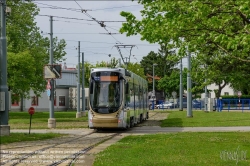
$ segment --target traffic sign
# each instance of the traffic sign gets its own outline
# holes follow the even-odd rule
[[[62,69],[61,64],[55,64],[51,65],[45,65],[44,68],[44,78],[47,79],[52,79],[59,78],[57,79],[61,78],[61,71]]]
[[[173,91],[172,94],[173,98],[176,98],[177,92]]]
[[[46,87],[46,89],[51,89],[50,80],[48,80]]]
[[[55,75],[51,70],[49,66],[44,66],[44,78],[46,79],[50,79],[55,78]]]
[[[35,109],[32,107],[30,107],[28,111],[29,114],[32,115],[35,113]]]

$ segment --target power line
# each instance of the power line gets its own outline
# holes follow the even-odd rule
[[[66,35],[79,34],[87,34],[91,35],[96,34],[102,34],[106,35],[108,33],[52,33],[55,34],[62,34]],[[121,33],[117,33],[115,34],[119,34]],[[49,34],[49,33],[48,32],[48,34]]]
[[[62,10],[60,9],[67,10],[77,12],[81,12],[81,10],[79,9],[70,8],[56,7],[48,7],[38,6],[36,7],[42,8],[53,9],[57,9]]]
[[[52,20],[55,21],[60,22],[73,23],[81,24],[90,25],[95,25],[97,24],[86,23],[76,22],[70,21],[56,20]]]
[[[50,17],[51,16],[56,18],[71,19],[76,20],[89,21],[93,21],[97,22],[98,21],[93,18],[91,20],[78,18],[68,17],[57,16],[49,15],[43,15],[39,14],[36,16],[45,16]],[[104,25],[104,22],[127,22],[125,21],[114,21],[107,20],[103,21],[99,21],[100,23]]]
[[[97,43],[110,44],[115,44],[113,43],[103,42],[99,42],[87,41],[79,41],[81,42],[93,43]],[[64,40],[67,41],[73,42],[77,42],[80,40],[75,41],[77,40]]]
[[[68,10],[77,11],[81,12],[81,10],[74,8],[65,8],[57,6],[46,4],[38,2],[33,2],[35,3],[47,6],[49,7],[40,7],[42,8],[46,8],[57,9],[61,9]],[[143,6],[141,5],[129,5],[125,6],[120,6],[108,8],[91,9],[87,9],[88,11],[92,11],[105,10],[115,9],[120,8],[124,8],[138,6]],[[78,6],[80,6],[79,3]]]
[[[43,16],[50,17],[51,16],[57,18],[69,19],[78,20],[90,21],[94,21],[93,20],[83,19],[79,18],[65,17],[59,16],[45,15],[38,14],[37,16]]]
[[[89,14],[88,15],[87,10],[84,10],[79,4],[76,0],[74,0],[81,9],[83,14],[84,14],[88,17],[90,18],[96,22],[107,31],[110,36],[111,34],[111,38],[112,36],[119,44],[123,44],[115,38],[111,33],[112,32],[109,32],[106,28],[106,24],[105,26],[104,21],[99,21],[94,18]]]
[[[104,10],[108,10],[118,8],[130,7],[137,6],[142,6],[140,5],[129,5],[127,6],[121,6],[109,8],[104,8],[96,9],[92,9],[89,11],[93,11]]]

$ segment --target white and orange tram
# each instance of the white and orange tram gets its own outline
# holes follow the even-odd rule
[[[130,71],[123,68],[92,68],[90,74],[89,102],[88,122],[89,128],[93,129],[112,128],[130,128],[144,120],[148,119],[148,101],[147,97],[148,91],[148,85],[146,80]]]

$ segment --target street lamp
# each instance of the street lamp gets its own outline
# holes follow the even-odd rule
[[[155,84],[154,86],[155,82],[154,70],[154,66],[157,66],[157,64],[153,64],[153,94],[152,98],[153,96],[153,101],[152,108],[154,111],[155,97]]]

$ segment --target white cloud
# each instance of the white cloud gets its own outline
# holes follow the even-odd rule
[[[130,11],[140,19],[140,11],[143,7],[136,2],[126,1],[77,1],[77,3],[74,1],[34,1],[40,7],[40,11],[39,15],[47,15],[63,17],[66,18],[61,18],[53,17],[53,36],[56,36],[60,39],[65,39],[67,43],[66,50],[67,53],[66,58],[67,58],[66,63],[70,66],[75,66],[78,62],[78,52],[76,49],[78,46],[78,41],[81,41],[81,52],[85,52],[85,61],[95,64],[98,61],[109,61],[108,53],[109,54],[117,59],[121,57],[117,49],[113,46],[119,42],[129,45],[138,45],[134,47],[131,54],[136,56],[135,57],[131,56],[131,62],[138,62],[151,51],[157,51],[160,47],[155,44],[150,45],[147,41],[140,41],[140,35],[128,37],[124,34],[120,34],[108,35],[106,30],[100,26],[96,21],[85,21],[94,18],[99,21],[125,21],[125,19],[119,15],[121,11]],[[50,27],[49,16],[37,16],[36,21],[42,32],[49,37]],[[105,22],[106,28],[108,32],[117,33],[121,26],[122,22]],[[124,57],[129,57],[129,49],[120,49]],[[80,8],[91,10],[86,12],[91,16],[89,17],[84,14],[80,12]],[[47,7],[54,7],[69,8],[72,10],[60,9],[52,9]],[[67,18],[72,18],[87,19],[83,20],[65,19]]]

